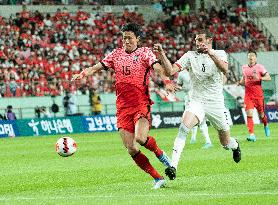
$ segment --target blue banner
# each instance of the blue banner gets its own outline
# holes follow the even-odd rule
[[[84,130],[84,132],[103,132],[112,131],[116,131],[118,130],[117,125],[117,120],[116,116],[112,115],[99,115],[97,116],[92,116],[82,117],[81,116]]]
[[[36,136],[45,135],[62,134],[77,133],[84,132],[83,129],[80,117],[79,116],[78,117],[74,117],[52,118],[39,118],[33,119],[17,120],[17,125],[19,129],[20,132],[20,136]]]
[[[16,121],[6,120],[0,120],[0,138],[7,137],[14,137],[19,135],[18,126],[17,128]]]
[[[278,122],[278,108],[267,108],[265,112],[267,116],[269,122]]]

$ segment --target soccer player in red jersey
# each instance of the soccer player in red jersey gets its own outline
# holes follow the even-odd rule
[[[141,28],[136,24],[131,23],[123,26],[121,30],[123,41],[123,47],[115,49],[102,60],[92,67],[87,68],[80,73],[73,76],[73,80],[82,78],[93,74],[103,69],[111,69],[115,72],[116,84],[116,91],[117,125],[124,144],[132,158],[139,167],[155,179],[154,188],[155,189],[162,187],[166,184],[164,179],[150,163],[148,158],[139,150],[137,143],[149,150],[155,153],[156,157],[168,168],[170,165],[170,160],[164,151],[159,148],[154,138],[148,135],[150,127],[150,116],[152,101],[151,101],[148,87],[149,83],[150,72],[153,70],[157,72],[163,76],[164,70],[156,58],[156,57],[150,48],[138,46],[141,34]],[[175,87],[166,80],[168,88],[167,89],[171,90]]]
[[[256,142],[256,137],[254,133],[253,110],[255,107],[259,114],[260,118],[264,125],[264,129],[266,137],[270,137],[270,130],[268,125],[268,121],[264,111],[264,95],[263,90],[261,85],[262,81],[270,81],[271,77],[263,65],[257,63],[257,55],[255,51],[248,51],[248,65],[242,65],[242,71],[243,75],[241,79],[237,84],[245,86],[245,95],[244,100],[247,117],[247,124],[249,135],[246,140]]]

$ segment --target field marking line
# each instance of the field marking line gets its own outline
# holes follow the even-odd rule
[[[127,198],[148,197],[166,197],[168,198],[170,193],[166,193],[164,194],[149,194],[121,195],[82,195],[78,196],[76,195],[62,196],[42,197],[0,197],[0,201],[6,201],[35,200],[41,200],[45,199],[46,200],[67,199],[79,199],[104,198]],[[278,197],[278,192],[241,192],[237,193],[184,193],[174,194],[172,193],[174,196],[190,198],[189,197],[213,197],[234,196],[263,195],[277,195]]]

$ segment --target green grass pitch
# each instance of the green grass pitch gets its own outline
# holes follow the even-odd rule
[[[264,137],[262,125],[254,127],[258,137],[255,143],[246,141],[247,128],[243,125],[232,127],[232,135],[238,137],[242,151],[242,161],[238,164],[233,162],[231,151],[224,150],[220,145],[214,129],[209,128],[210,135],[214,145],[212,149],[205,150],[201,149],[204,142],[203,137],[198,133],[196,144],[191,145],[188,138],[181,160],[176,180],[167,182],[167,187],[159,190],[152,190],[153,182],[152,178],[137,167],[124,148],[118,133],[73,134],[69,136],[75,139],[78,145],[78,150],[73,156],[66,158],[60,157],[55,151],[55,143],[60,136],[24,137],[0,139],[0,204],[82,204],[141,204],[226,204],[264,204],[278,204],[278,124],[270,124],[272,134],[270,138]],[[170,155],[174,139],[178,129],[168,129],[152,130],[151,134],[156,138],[159,145]],[[152,153],[142,148],[141,150],[147,155],[154,166],[164,175],[164,168]]]

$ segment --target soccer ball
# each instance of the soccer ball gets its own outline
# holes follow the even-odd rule
[[[61,138],[57,141],[56,146],[56,151],[59,155],[63,157],[67,157],[72,155],[76,152],[77,148],[77,144],[76,143],[72,138],[68,137],[64,137],[62,138]]]

